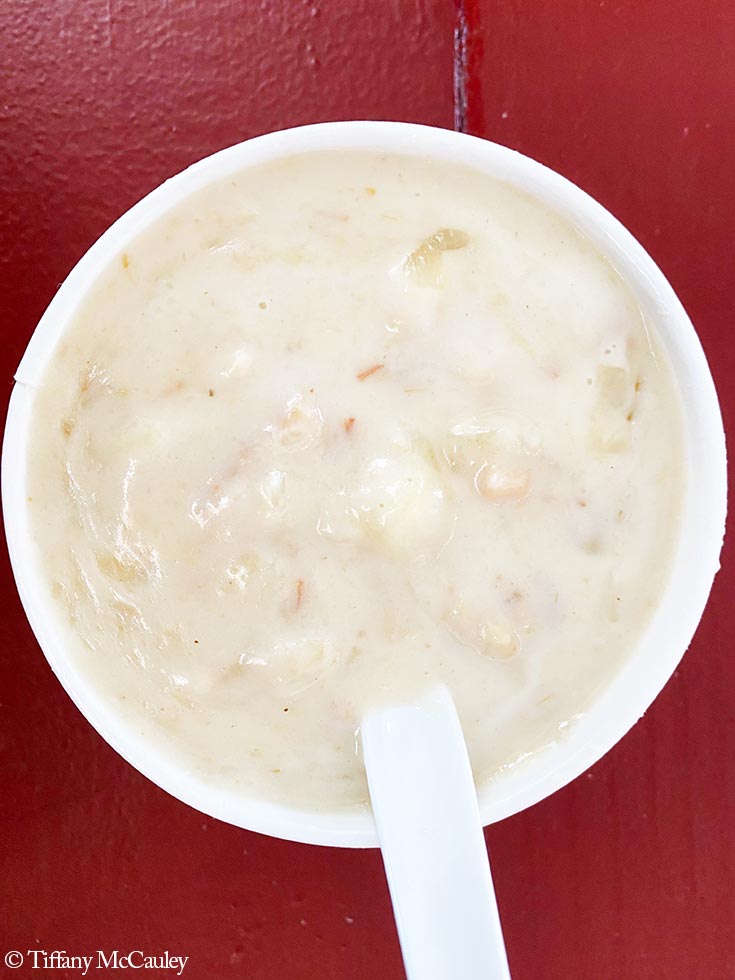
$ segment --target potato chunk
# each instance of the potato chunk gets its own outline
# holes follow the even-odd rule
[[[278,638],[267,652],[254,652],[240,657],[240,666],[268,671],[284,696],[291,697],[298,695],[317,683],[336,662],[338,658],[334,646],[325,636],[310,633],[293,637]]]
[[[340,490],[322,515],[319,524],[320,533],[337,539],[348,540],[363,536],[370,538],[389,553],[408,558],[417,558],[436,554],[451,533],[452,512],[434,453],[426,443],[399,438],[386,447],[384,452],[367,460],[350,484]]]
[[[529,488],[530,476],[527,469],[493,463],[482,466],[475,475],[474,483],[476,490],[484,497],[492,501],[519,500],[526,496]]]
[[[606,366],[598,367],[596,377],[597,397],[590,421],[589,438],[591,447],[599,453],[608,454],[621,453],[630,447],[633,423],[639,385],[626,367]]]

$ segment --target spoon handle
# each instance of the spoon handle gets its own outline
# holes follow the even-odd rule
[[[441,687],[420,703],[387,707],[372,711],[362,720],[361,733],[370,794],[408,980],[511,980],[468,755],[456,709],[447,688]]]

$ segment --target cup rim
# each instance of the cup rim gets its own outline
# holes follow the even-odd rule
[[[668,355],[682,402],[688,479],[675,552],[665,593],[647,626],[613,680],[559,739],[478,789],[482,825],[490,824],[520,811],[552,794],[597,762],[641,717],[674,671],[689,644],[703,612],[719,562],[725,524],[727,480],[725,438],[716,391],[699,339],[684,309],[662,272],[635,238],[601,204],[561,175],[512,149],[467,134],[410,123],[345,120],[277,131],[231,146],[201,160],[157,187],[115,222],[78,262],[54,297],[35,330],[16,373],[7,416],[2,455],[2,499],[9,554],[22,604],[41,648],[63,687],[88,721],[123,758],[166,792],[204,813],[252,831],[301,842],[346,847],[378,846],[372,813],[363,811],[313,812],[248,797],[204,783],[121,719],[73,662],[64,640],[68,630],[45,594],[32,539],[26,496],[26,459],[32,404],[47,362],[74,313],[101,272],[142,231],[180,201],[211,182],[269,161],[317,150],[366,150],[422,157],[467,166],[508,183],[540,199],[572,223],[614,265],[654,324],[659,341]]]

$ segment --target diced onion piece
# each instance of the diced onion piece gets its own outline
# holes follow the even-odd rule
[[[493,660],[508,660],[516,654],[520,647],[520,639],[512,626],[498,618],[488,618],[469,608],[460,600],[450,612],[445,621],[450,632],[463,644],[470,647],[483,656]]]
[[[481,646],[480,652],[492,659],[506,660],[513,656],[518,650],[519,646],[518,637],[509,627],[497,622],[484,622],[480,624],[479,635]]]
[[[541,435],[532,424],[498,411],[491,411],[471,417],[456,424],[450,430],[450,437],[444,451],[445,458],[454,469],[467,468],[474,471],[502,455],[520,457],[537,453],[541,446]]]
[[[270,470],[258,486],[258,492],[264,502],[265,515],[270,518],[277,518],[283,515],[287,504],[287,478],[286,473],[280,470]]]
[[[238,349],[234,351],[230,365],[227,369],[220,372],[222,377],[228,378],[233,377],[241,377],[247,374],[252,366],[254,361],[254,356],[251,350],[245,349]]]
[[[237,557],[231,560],[225,571],[226,579],[228,584],[237,586],[243,593],[248,589],[254,577],[260,570],[260,562],[256,554],[249,553]]]
[[[402,265],[402,270],[407,277],[417,284],[423,286],[440,286],[441,270],[441,256],[443,252],[456,250],[465,247],[469,241],[469,237],[466,232],[455,229],[441,229],[426,239],[412,252],[407,256]]]

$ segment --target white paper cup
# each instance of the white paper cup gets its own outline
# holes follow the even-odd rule
[[[374,823],[370,813],[317,813],[281,806],[210,786],[193,776],[120,718],[107,698],[98,693],[70,656],[69,627],[49,600],[31,538],[26,489],[26,460],[33,399],[56,344],[94,281],[137,235],[182,200],[209,183],[254,165],[309,150],[359,149],[408,154],[467,165],[529,192],[568,219],[603,253],[627,281],[670,358],[684,410],[688,484],[672,568],[665,595],[632,654],[623,663],[614,681],[560,740],[480,789],[480,812],[486,825],[542,800],[590,767],[631,728],[653,701],[681,659],[699,622],[718,566],[726,509],[726,463],[724,433],[714,385],[701,347],[690,320],[663,274],[633,236],[597,202],[558,174],[511,150],[464,134],[408,124],[358,121],[315,125],[265,135],[213,154],[160,186],[119,219],[87,252],[60,288],[37,327],[19,367],[9,407],[2,457],[2,497],[10,555],[21,599],[37,639],[56,675],[82,713],[117,752],[160,787],[198,810],[241,827],[284,838],[318,844],[359,847],[378,846]]]

